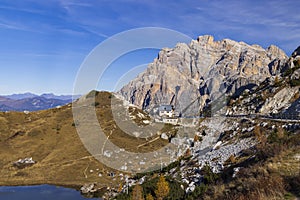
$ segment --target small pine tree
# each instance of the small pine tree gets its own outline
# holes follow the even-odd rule
[[[185,157],[187,157],[191,156],[191,150],[188,148],[185,153]]]
[[[122,192],[123,188],[122,184],[119,184],[118,192],[120,192],[118,193]]]
[[[285,134],[285,131],[280,125],[277,129],[277,135],[279,139],[280,139],[284,138]]]
[[[275,85],[279,84],[280,81],[278,76],[276,76],[274,81]]]
[[[194,137],[194,142],[200,141],[199,140],[199,136],[196,134]]]
[[[267,140],[266,136],[261,132],[261,129],[259,125],[256,125],[254,128],[254,132],[255,136],[261,144],[262,145],[264,146],[266,144]]]
[[[236,158],[233,154],[231,155],[230,155],[229,159],[231,164],[234,164],[236,162]]]
[[[254,128],[254,133],[257,139],[260,140],[261,136],[262,135],[261,130],[259,125],[256,125]]]
[[[235,100],[234,99],[230,99],[229,104],[228,102],[229,106],[232,106],[235,102]]]
[[[147,193],[146,200],[154,200],[153,196],[149,193],[148,195]]]
[[[164,176],[162,175],[161,175],[157,184],[157,190],[155,190],[155,192],[157,200],[162,200],[166,197],[168,196],[170,190],[168,182],[166,181]]]
[[[133,189],[132,194],[132,198],[130,199],[135,200],[144,200],[143,193],[143,189],[140,185],[136,185]]]

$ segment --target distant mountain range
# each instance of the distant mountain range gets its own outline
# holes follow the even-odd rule
[[[43,110],[55,107],[64,105],[69,103],[72,102],[72,95],[55,95],[51,93],[44,94],[40,95],[38,95],[31,93],[25,93],[21,94],[14,94],[10,95],[0,96],[0,111],[32,111]],[[80,97],[80,95],[76,95],[75,94],[74,99],[76,99]]]
[[[11,99],[17,100],[29,98],[39,97],[43,97],[47,99],[55,99],[64,100],[68,100],[72,99],[72,95],[56,95],[52,93],[46,93],[39,95],[38,95],[31,93],[27,92],[27,93],[16,94],[8,95],[2,95],[2,97],[5,97]],[[76,99],[80,97],[82,95],[74,95],[74,99]]]

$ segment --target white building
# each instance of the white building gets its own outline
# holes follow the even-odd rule
[[[163,105],[161,106],[160,106],[158,110],[159,110],[159,116],[162,117],[174,117],[174,109],[172,105]]]
[[[171,124],[176,125],[177,125],[178,121],[178,118],[163,118],[163,123]]]

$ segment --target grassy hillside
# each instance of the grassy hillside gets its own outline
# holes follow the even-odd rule
[[[52,184],[63,185],[81,185],[85,183],[96,182],[100,183],[104,186],[114,185],[118,185],[119,178],[113,178],[107,175],[111,170],[92,157],[82,144],[75,128],[76,124],[73,120],[72,109],[72,105],[69,104],[60,108],[34,112],[27,114],[20,112],[0,112],[0,174],[0,185]],[[165,141],[159,139],[152,143],[145,145],[138,149],[137,146],[146,142],[146,139],[138,139],[132,136],[129,136],[117,127],[113,119],[110,105],[111,103],[112,94],[105,92],[95,92],[96,96],[95,103],[97,115],[100,124],[106,134],[110,134],[110,130],[113,130],[110,138],[112,142],[131,151],[146,151],[154,149],[164,145]],[[27,157],[32,157],[37,163],[29,167],[23,169],[19,169],[13,166],[13,162]],[[90,98],[93,98],[93,94],[89,94],[84,101]]]

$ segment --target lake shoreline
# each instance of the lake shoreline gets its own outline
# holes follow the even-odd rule
[[[98,198],[102,196],[98,194],[104,194],[107,188],[104,186],[100,188],[95,192],[91,193],[85,193],[87,194],[82,193],[80,189],[85,184],[75,183],[68,183],[70,184],[62,183],[56,184],[52,182],[51,183],[43,182],[39,182],[41,183],[34,182],[36,183],[30,183],[24,184],[26,183],[17,184],[11,183],[13,184],[4,184],[0,183],[0,188],[3,187],[19,187],[44,186],[51,186],[59,188],[65,188],[75,190],[81,194],[81,196],[83,196],[87,198],[92,198],[90,197],[96,198],[96,197]]]
[[[28,185],[6,186],[0,186],[0,199],[7,200],[19,200],[19,199],[24,197],[26,199],[42,199],[51,200],[55,198],[58,200],[83,200],[88,198],[93,199],[98,199],[102,197],[98,196],[90,195],[85,195],[83,194],[78,190],[73,187],[67,186],[69,187],[53,185],[45,184],[40,184],[38,185]]]
[[[61,187],[73,189],[80,191],[80,187],[81,188],[83,184],[78,184],[80,183],[76,184],[72,183],[72,184],[55,183],[49,182],[35,182],[31,183],[16,183],[6,184],[0,183],[0,187],[10,187],[27,186],[32,186],[47,185]]]

